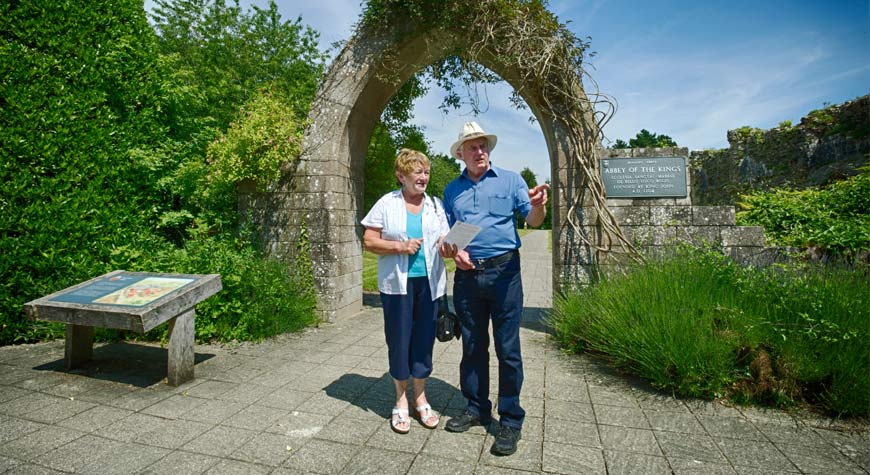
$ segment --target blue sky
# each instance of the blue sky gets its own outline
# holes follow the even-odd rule
[[[631,138],[642,129],[671,136],[679,145],[695,150],[727,147],[726,131],[746,125],[763,128],[774,127],[786,119],[796,123],[811,110],[842,102],[870,93],[870,0],[789,1],[785,0],[675,1],[565,0],[549,2],[549,8],[579,36],[590,36],[595,57],[590,60],[590,73],[601,91],[616,99],[619,108],[603,132],[610,140]],[[529,111],[517,111],[509,105],[510,87],[505,83],[487,87],[488,109],[476,118],[468,108],[445,115],[437,108],[443,93],[435,87],[415,104],[415,123],[424,127],[434,151],[447,154],[463,121],[476,120],[488,131],[499,135],[498,147],[491,153],[494,164],[517,171],[528,165],[542,181],[551,175],[546,147],[538,125],[529,122]],[[298,17],[321,33],[321,47],[349,38],[362,9],[360,0],[278,1],[283,18],[294,19]],[[245,1],[241,3],[265,5],[267,0]]]

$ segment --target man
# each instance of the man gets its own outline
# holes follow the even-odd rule
[[[510,455],[516,451],[525,415],[519,400],[523,377],[519,332],[523,307],[523,294],[518,249],[521,245],[514,216],[518,211],[530,226],[538,228],[545,218],[548,185],[541,185],[530,190],[519,174],[491,166],[489,154],[496,144],[497,136],[486,133],[475,121],[463,125],[458,140],[451,146],[451,154],[465,163],[465,169],[460,176],[448,184],[444,193],[444,206],[450,225],[462,221],[478,226],[482,229],[465,250],[457,250],[455,246],[441,245],[441,256],[454,258],[457,268],[454,278],[454,304],[462,326],[463,355],[460,365],[460,384],[462,392],[468,403],[465,413],[448,421],[446,429],[452,432],[463,432],[476,425],[487,425],[491,420],[492,403],[489,399],[489,327],[491,319],[496,353],[499,363],[498,408],[500,426],[491,450],[495,455]]]

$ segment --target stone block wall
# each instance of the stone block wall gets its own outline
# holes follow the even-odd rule
[[[755,226],[736,226],[736,211],[734,206],[696,206],[691,203],[691,170],[687,168],[687,196],[680,198],[612,198],[607,200],[608,209],[612,212],[626,237],[638,250],[647,255],[661,255],[678,240],[699,245],[705,244],[715,246],[739,262],[748,264],[770,261],[773,251],[765,246],[763,228]],[[673,147],[605,150],[602,157],[613,160],[633,158],[677,157],[688,158],[688,149]],[[617,252],[600,262],[604,266],[619,263],[624,256]],[[596,232],[594,222],[588,222],[590,236]],[[585,215],[594,216],[589,209]]]

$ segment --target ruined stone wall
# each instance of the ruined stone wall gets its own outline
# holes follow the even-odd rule
[[[796,126],[785,123],[775,128],[767,130],[745,127],[728,131],[729,149],[693,151],[690,157],[695,185],[692,190],[692,201],[698,205],[736,204],[740,193],[786,186],[797,189],[819,186],[856,174],[859,167],[870,163],[870,94],[846,103],[811,112]]]

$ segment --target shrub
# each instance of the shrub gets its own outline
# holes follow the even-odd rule
[[[834,183],[825,189],[809,189],[798,191],[780,189],[743,195],[739,204],[742,209],[737,215],[737,224],[762,226],[773,244],[803,247],[817,247],[836,255],[853,256],[862,251],[870,250],[870,167],[864,167],[860,174]]]
[[[236,188],[239,182],[247,180],[254,181],[261,189],[279,177],[281,165],[296,160],[301,150],[302,126],[296,119],[292,108],[287,102],[263,91],[241,109],[240,116],[225,133],[219,135],[207,148],[207,163],[195,159],[187,161],[182,168],[179,181],[194,182],[194,189],[189,199],[198,212],[213,230],[232,231],[238,227],[237,195]]]
[[[151,268],[161,267],[164,272],[193,273],[205,274],[220,273],[224,290],[201,303],[196,308],[195,332],[197,341],[258,340],[279,334],[298,330],[317,323],[315,294],[306,274],[292,271],[293,266],[266,257],[255,251],[251,243],[243,239],[224,236],[208,237],[203,235],[187,241],[184,248],[167,254],[160,263],[153,263]],[[166,328],[158,328],[149,337],[165,338]],[[305,268],[304,261],[300,267]]]
[[[728,318],[735,307],[736,295],[720,284],[722,277],[710,274],[711,267],[724,275],[732,271],[716,253],[706,253],[688,261],[674,258],[650,262],[647,266],[635,268],[626,274],[604,277],[601,283],[579,294],[569,294],[556,301],[550,322],[561,342],[573,351],[587,349],[609,355],[618,365],[624,366],[651,380],[655,386],[688,396],[701,397],[715,397],[723,395],[731,381],[732,356],[734,343],[718,322]]]
[[[549,322],[561,343],[573,351],[591,350],[605,355],[662,388],[683,396],[704,397],[730,396],[736,401],[785,406],[806,402],[838,415],[870,415],[870,353],[865,344],[870,335],[870,280],[865,269],[803,264],[758,269],[741,267],[715,252],[685,248],[670,256],[632,269],[624,275],[610,276],[581,294],[569,294],[557,300]]]

